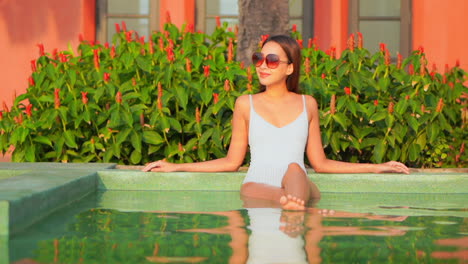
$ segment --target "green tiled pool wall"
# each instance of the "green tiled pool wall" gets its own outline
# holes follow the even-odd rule
[[[99,198],[102,206],[124,210],[169,210],[182,211],[188,208],[211,211],[221,210],[226,207],[236,209],[242,206],[238,193],[246,172],[224,173],[147,173],[136,170],[118,170],[115,164],[80,164],[42,163],[0,163],[0,175],[8,173],[9,177],[0,178],[0,236],[15,233],[41,219],[56,210],[91,193],[102,191]],[[468,173],[415,173],[410,175],[390,174],[327,174],[309,173],[309,177],[316,183],[323,193],[331,194],[353,193],[362,198],[362,194],[378,197],[388,196],[390,201],[398,200],[399,194],[412,194],[416,193],[427,194],[440,200],[448,198],[437,194],[462,194],[448,197],[456,203],[468,203]],[[180,192],[170,192],[179,191],[184,192],[183,199],[170,198],[172,194],[180,196]],[[426,206],[424,202],[415,204],[415,206]],[[195,196],[199,204],[194,204]],[[225,191],[222,195],[216,191]],[[323,206],[331,207],[333,203]],[[227,195],[226,191],[233,193]]]

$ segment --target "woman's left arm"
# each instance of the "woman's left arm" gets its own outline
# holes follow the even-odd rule
[[[307,110],[309,118],[309,129],[308,140],[306,148],[306,154],[313,168],[316,172],[327,173],[402,173],[409,174],[409,168],[402,163],[394,161],[379,164],[363,163],[353,163],[337,161],[328,159],[325,155],[322,144],[321,137],[318,106],[315,99],[311,96],[307,96]]]

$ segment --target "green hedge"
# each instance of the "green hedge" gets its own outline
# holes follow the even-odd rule
[[[81,41],[76,54],[72,49],[46,54],[40,49],[41,56],[31,62],[32,71],[27,92],[17,97],[11,109],[4,106],[0,116],[0,150],[4,152],[14,145],[12,161],[103,162],[116,162],[120,164],[141,164],[163,158],[176,162],[186,162],[206,160],[222,157],[226,154],[231,135],[231,118],[235,99],[241,94],[256,93],[258,86],[254,66],[245,66],[234,60],[236,49],[236,34],[227,29],[227,24],[217,27],[212,35],[196,32],[187,27],[178,28],[172,24],[165,24],[165,31],[152,33],[151,40],[146,41],[133,31],[121,31],[116,34],[111,45]],[[327,156],[332,159],[358,162],[398,160],[415,167],[466,167],[468,158],[463,142],[467,138],[466,119],[466,96],[468,89],[464,84],[467,74],[457,65],[451,68],[446,66],[444,74],[429,69],[422,48],[403,60],[399,55],[394,63],[383,43],[379,52],[372,54],[362,47],[362,35],[355,39],[351,36],[347,48],[338,59],[333,48],[322,52],[311,39],[302,50],[304,62],[301,84],[304,93],[313,95],[320,104],[322,138]],[[300,33],[292,31],[292,35],[302,44]]]

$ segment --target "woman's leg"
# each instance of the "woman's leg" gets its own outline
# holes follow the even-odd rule
[[[318,189],[308,178],[306,174],[299,164],[295,163],[291,163],[288,168],[283,178],[281,188],[266,184],[250,182],[243,184],[241,188],[241,195],[245,203],[252,206],[248,207],[262,207],[262,204],[268,203],[269,204],[273,203],[286,209],[304,209],[304,205],[311,199],[317,199],[320,197],[320,193]]]

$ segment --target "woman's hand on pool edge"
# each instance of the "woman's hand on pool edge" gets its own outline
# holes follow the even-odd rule
[[[142,171],[147,172],[171,172],[176,171],[175,164],[167,162],[166,162],[165,159],[161,160],[160,160],[146,164]]]
[[[378,164],[376,164],[377,168],[376,169],[376,173],[397,173],[410,174],[410,171],[408,167],[402,163],[401,162],[393,161],[389,161],[389,162]]]

